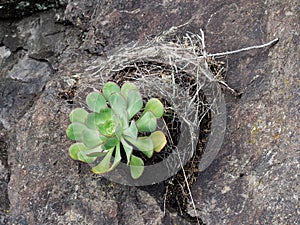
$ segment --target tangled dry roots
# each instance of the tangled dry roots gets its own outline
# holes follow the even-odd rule
[[[195,150],[198,139],[201,119],[209,112],[211,115],[212,120],[211,127],[211,133],[201,160],[199,164],[199,170],[202,171],[210,164],[217,154],[222,143],[224,134],[226,117],[224,113],[225,107],[222,94],[215,76],[209,71],[207,62],[203,55],[203,40],[197,35],[191,34],[187,34],[182,37],[170,40],[165,36],[160,36],[150,41],[140,44],[129,45],[114,51],[105,59],[98,59],[88,70],[92,73],[94,77],[99,77],[103,84],[109,80],[119,81],[130,80],[134,82],[139,88],[143,96],[150,97],[158,97],[169,103],[169,110],[173,110],[181,122],[180,135],[176,149],[166,159],[159,163],[151,166],[146,166],[143,176],[137,180],[130,179],[130,175],[126,172],[125,165],[121,166],[114,172],[109,174],[108,178],[120,183],[137,186],[152,184],[165,180],[176,173],[192,156]],[[167,129],[162,122],[161,129]],[[168,140],[172,143],[175,140]]]

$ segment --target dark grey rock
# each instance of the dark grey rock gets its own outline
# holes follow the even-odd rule
[[[1,199],[0,222],[7,219],[9,224],[191,224],[176,213],[172,214],[167,210],[164,218],[163,197],[154,197],[142,189],[118,185],[90,173],[89,168],[70,159],[67,150],[71,143],[64,137],[70,111],[82,101],[91,88],[100,88],[100,83],[85,70],[99,55],[133,41],[141,41],[159,34],[168,28],[190,22],[181,28],[179,32],[191,31],[196,33],[203,27],[206,33],[207,50],[212,53],[244,47],[265,42],[277,36],[281,41],[271,49],[251,51],[227,57],[228,63],[227,82],[234,88],[244,93],[240,100],[227,93],[228,125],[225,141],[220,153],[212,165],[200,175],[192,190],[200,218],[207,224],[297,224],[299,211],[297,168],[299,167],[299,70],[299,5],[296,0],[264,2],[258,1],[179,1],[157,1],[149,3],[142,1],[100,1],[61,1],[65,9],[43,13],[12,22],[0,22],[0,62],[1,67],[0,96],[2,129],[0,168]]]
[[[214,22],[225,29],[217,34],[223,37],[232,32],[230,27],[234,26],[237,33],[240,29],[249,31],[250,38],[268,40],[278,37],[280,41],[270,50],[258,52],[250,58],[247,53],[230,57],[229,62],[236,60],[234,64],[229,63],[229,67],[234,69],[228,73],[229,84],[235,88],[244,92],[243,96],[238,101],[227,96],[228,108],[228,127],[225,141],[218,157],[208,169],[199,175],[199,179],[192,189],[201,217],[206,224],[299,224],[299,180],[298,176],[299,164],[299,120],[299,76],[299,36],[297,32],[299,28],[299,2],[295,1],[273,1],[265,5],[257,2],[246,8],[242,3],[229,5],[221,8],[222,11],[227,7],[234,9],[229,16],[233,19],[223,20],[222,14],[214,14]],[[259,17],[252,17],[247,24],[243,23],[244,18],[254,13],[258,13]],[[247,45],[248,41],[244,36],[239,36],[240,40],[237,45]],[[256,19],[260,17],[260,25],[257,29]],[[235,43],[231,38],[230,44]]]
[[[26,0],[22,1],[18,0],[1,0],[0,3],[0,19],[18,19],[32,14],[36,12],[40,12],[45,11],[49,9],[58,7],[59,5],[59,1],[57,0],[49,0],[45,1],[41,0],[40,1],[34,0]]]
[[[10,201],[9,203],[7,188],[8,190],[8,183],[10,179],[10,169],[8,163],[8,154],[7,150],[8,146],[6,142],[5,141],[7,138],[7,134],[1,130],[3,130],[3,128],[0,122],[0,224],[5,224],[7,221],[7,214],[9,210],[10,206]]]
[[[63,52],[67,45],[66,41],[60,41],[64,36],[64,26],[55,23],[54,16],[54,12],[42,15],[30,17],[14,23],[10,23],[10,30],[6,23],[1,24],[0,35],[3,37],[2,42],[1,53],[0,93],[0,121],[7,127],[9,127],[10,122],[18,119],[23,116],[26,111],[34,104],[34,99],[37,99],[47,82],[55,72],[58,60],[57,56]]]

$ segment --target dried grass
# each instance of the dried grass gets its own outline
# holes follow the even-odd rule
[[[138,86],[144,96],[151,97],[158,97],[167,101],[170,106],[166,109],[176,112],[176,116],[182,121],[182,125],[180,129],[181,137],[176,149],[165,161],[165,165],[167,170],[165,175],[155,174],[157,180],[151,180],[148,176],[154,173],[146,172],[140,181],[125,180],[119,177],[122,183],[132,185],[145,185],[161,181],[175,174],[178,170],[182,169],[192,205],[197,217],[197,210],[190,189],[190,185],[188,181],[183,167],[191,158],[195,151],[198,139],[201,119],[208,113],[211,113],[213,121],[211,129],[212,131],[204,153],[199,165],[199,170],[202,171],[209,166],[217,154],[222,143],[226,125],[226,111],[222,91],[221,93],[220,84],[228,88],[231,92],[236,93],[233,89],[228,86],[222,79],[221,72],[217,71],[214,75],[209,69],[211,64],[216,64],[215,57],[268,46],[275,43],[277,39],[264,45],[252,47],[230,52],[211,54],[207,54],[205,46],[204,34],[201,29],[199,34],[187,33],[182,36],[175,36],[179,27],[174,27],[154,39],[141,43],[137,43],[116,49],[105,58],[100,58],[92,65],[88,69],[94,78],[99,78],[103,84],[109,80],[113,80],[121,83],[126,80],[131,80]],[[166,126],[161,123],[161,127],[167,134]],[[169,134],[169,142],[172,142]],[[216,135],[219,136],[216,141]],[[211,135],[215,135],[212,139]],[[205,94],[205,101],[203,97]]]

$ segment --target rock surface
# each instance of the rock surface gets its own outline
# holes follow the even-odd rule
[[[200,218],[207,224],[299,224],[299,183],[297,177],[299,166],[299,117],[300,113],[299,64],[299,4],[296,0],[263,2],[259,1],[181,1],[102,1],[74,1],[65,2],[66,7],[33,15],[17,21],[0,21],[0,105],[0,162],[0,197],[0,223],[17,224],[191,224],[187,220],[163,208],[163,190],[157,190],[156,196],[137,188],[118,185],[90,173],[88,168],[70,159],[67,150],[71,142],[66,141],[65,130],[68,124],[68,115],[92,88],[100,88],[96,79],[89,76],[85,70],[93,60],[112,49],[134,41],[141,41],[159,34],[170,27],[188,23],[179,30],[197,33],[201,27],[206,31],[207,50],[212,53],[240,48],[265,42],[278,36],[281,41],[271,49],[252,51],[226,57],[228,64],[227,81],[233,88],[245,92],[239,100],[227,93],[228,117],[229,123],[223,148],[214,163],[200,175],[193,187],[193,194]]]
[[[18,18],[18,19],[32,14],[36,12],[46,11],[46,10],[60,6],[59,5],[59,1],[55,0],[46,0],[48,1],[42,0],[27,0],[23,1],[15,0],[0,0],[0,19],[14,19]]]
[[[228,110],[228,123],[226,138],[219,155],[211,167],[202,173],[193,188],[193,193],[196,200],[200,218],[207,224],[299,224],[299,182],[300,118],[300,99],[299,32],[300,28],[299,24],[300,8],[299,1],[291,1],[287,4],[280,1],[272,1],[265,5],[261,3],[246,9],[238,5],[232,4],[226,7],[235,7],[236,11],[230,15],[237,25],[236,30],[243,24],[245,30],[258,29],[250,32],[256,40],[270,40],[277,36],[280,40],[272,49],[264,52],[256,51],[256,55],[249,56],[248,53],[236,55],[229,60],[229,67],[237,66],[228,75],[229,84],[233,87],[244,92],[240,100],[234,100],[230,97],[227,98]],[[252,10],[258,14],[246,24],[239,18],[243,11],[251,14]],[[225,27],[225,34],[230,33],[228,21],[224,21],[220,26]],[[240,36],[240,43],[248,43],[247,38]],[[221,21],[223,16],[215,14],[215,21]],[[259,18],[259,27],[255,22]]]

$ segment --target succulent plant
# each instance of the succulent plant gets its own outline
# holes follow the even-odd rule
[[[100,163],[92,168],[93,172],[99,174],[111,171],[118,166],[122,159],[122,155],[126,156],[127,165],[129,165],[132,178],[137,179],[142,175],[144,168],[144,163],[141,158],[133,154],[134,147],[150,159],[154,152],[160,152],[166,144],[166,137],[162,131],[156,131],[157,124],[157,120],[163,116],[164,110],[163,104],[156,98],[151,98],[146,104],[138,119],[137,115],[143,107],[143,103],[141,95],[136,85],[129,82],[124,83],[121,88],[115,82],[108,82],[103,87],[102,93],[98,92],[91,92],[86,98],[87,107],[93,112],[89,112],[82,108],[76,108],[70,114],[70,119],[71,123],[68,127],[66,133],[69,139],[77,142],[69,147],[69,153],[72,159],[81,161],[87,163],[92,163],[96,161],[97,157],[101,158]],[[141,133],[146,134],[151,134],[147,136],[139,136]],[[122,150],[126,154],[121,154]]]

